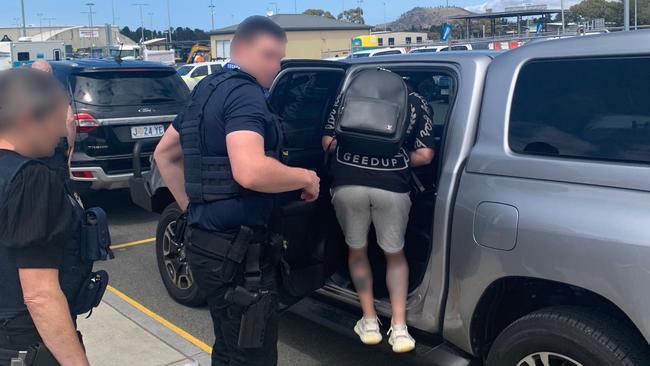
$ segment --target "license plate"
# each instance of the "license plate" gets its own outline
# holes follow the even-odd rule
[[[155,137],[161,137],[164,133],[164,125],[150,125],[146,126],[139,126],[131,127],[131,137],[134,139],[150,138]]]

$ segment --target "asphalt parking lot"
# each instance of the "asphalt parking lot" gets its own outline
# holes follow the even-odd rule
[[[111,228],[113,245],[117,247],[114,260],[96,264],[97,268],[106,269],[110,274],[110,282],[111,286],[152,312],[158,314],[180,329],[188,333],[206,346],[212,346],[213,340],[210,316],[207,308],[190,308],[177,304],[168,296],[162,283],[156,266],[153,237],[155,232],[158,215],[149,213],[131,203],[128,190],[113,191],[94,193],[84,198],[87,206],[101,206],[107,211]],[[346,334],[330,330],[306,318],[288,312],[282,315],[280,327],[279,365],[335,365],[340,366],[351,365],[371,365],[375,366],[400,364],[405,366],[430,364],[423,360],[416,360],[411,356],[393,355],[387,347],[368,347],[361,344],[351,330]]]

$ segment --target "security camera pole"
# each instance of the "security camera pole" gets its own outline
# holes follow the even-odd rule
[[[134,3],[133,6],[139,6],[141,25],[141,42],[144,42],[145,38],[144,33],[144,27],[143,10],[143,6],[147,6],[150,4],[144,3]]]

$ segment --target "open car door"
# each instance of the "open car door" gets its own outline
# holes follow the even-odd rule
[[[338,228],[329,200],[329,180],[323,167],[324,157],[321,141],[324,123],[332,108],[344,78],[347,64],[333,61],[288,61],[283,64],[283,69],[276,79],[272,88],[269,102],[274,110],[281,118],[283,137],[282,162],[288,165],[316,171],[321,179],[320,198],[313,202],[306,202],[300,199],[300,192],[290,192],[281,195],[277,203],[272,222],[272,230],[284,237],[284,256],[282,269],[284,288],[283,304],[289,305],[324,285],[326,279],[333,271],[328,260],[331,256],[327,245],[331,232],[339,232],[330,228]]]

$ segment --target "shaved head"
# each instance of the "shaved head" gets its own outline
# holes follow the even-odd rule
[[[52,74],[53,71],[51,65],[46,61],[42,59],[39,59],[32,63],[31,68],[34,69],[51,74]]]

